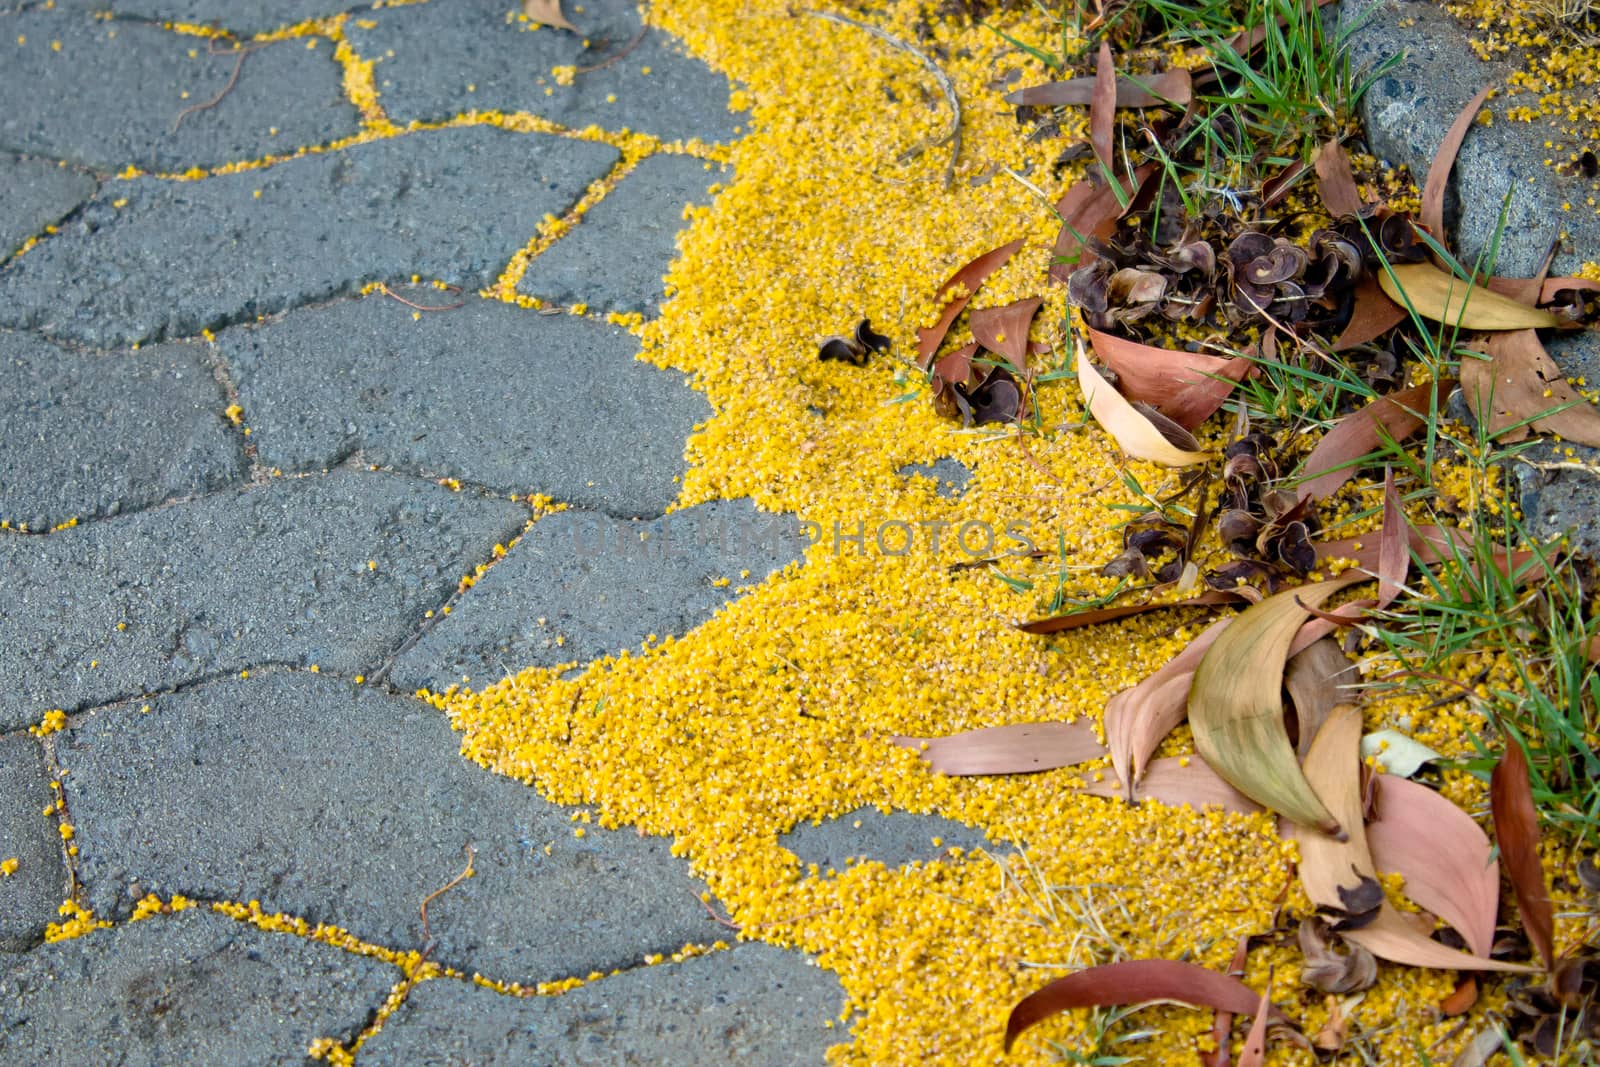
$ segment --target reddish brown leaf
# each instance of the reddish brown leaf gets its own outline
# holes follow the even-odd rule
[[[1567,440],[1591,446],[1600,445],[1600,412],[1576,391],[1546,350],[1533,329],[1493,333],[1478,342],[1488,361],[1464,357],[1461,363],[1462,389],[1469,406],[1497,438],[1510,442],[1523,440],[1533,431],[1558,434]]]
[[[1222,1010],[1215,1010],[1211,1035],[1214,1048],[1210,1051],[1198,1050],[1202,1067],[1230,1067],[1230,1044],[1229,1039],[1233,1017],[1232,1013]],[[1242,978],[1245,972],[1250,942],[1249,935],[1240,935],[1228,972],[1231,977]]]
[[[1102,41],[1097,57],[1095,81],[1092,91],[1089,112],[1090,144],[1108,180],[1118,185],[1113,164],[1113,141],[1117,88],[1112,56],[1109,43]]]
[[[1437,148],[1426,178],[1421,197],[1420,221],[1434,236],[1442,241],[1446,235],[1443,222],[1443,203],[1448,180],[1461,144],[1493,86],[1485,86],[1463,107]]]
[[[1042,298],[1027,298],[1002,306],[973,310],[969,317],[970,328],[976,341],[990,351],[1001,355],[1020,371],[1026,363],[1028,333],[1032,320],[1042,302]]]
[[[1136,802],[1153,801],[1172,807],[1187,805],[1198,811],[1213,805],[1231,813],[1254,814],[1264,809],[1230,785],[1197,754],[1185,757],[1164,757],[1149,762],[1141,779],[1133,786],[1131,798],[1120,779],[1109,778],[1083,785],[1082,791],[1098,796],[1126,799]]]
[[[1148,758],[1172,729],[1183,721],[1186,711],[1188,691],[1194,673],[1206,651],[1231,620],[1225,618],[1215,622],[1189,642],[1179,654],[1137,685],[1116,694],[1108,701],[1103,717],[1104,729],[1114,768],[1121,782],[1134,783],[1143,777]],[[1131,788],[1126,795],[1133,800]]]
[[[1225,604],[1236,605],[1252,602],[1254,590],[1212,590],[1187,599],[1165,602],[1147,602],[1065,613],[1015,624],[1019,631],[1036,635],[1047,635],[1129,617],[1151,611],[1179,608],[1212,606]]]
[[[1365,827],[1373,862],[1377,870],[1402,874],[1406,896],[1456,929],[1474,954],[1487,957],[1493,941],[1498,911],[1499,870],[1489,838],[1468,814],[1427,786],[1395,775],[1379,775],[1378,817]]]
[[[1378,574],[1379,580],[1378,610],[1387,607],[1401,592],[1410,563],[1409,540],[1403,507],[1395,482],[1392,468],[1385,468],[1384,513],[1379,538]]]
[[[1130,400],[1147,402],[1191,432],[1218,409],[1237,384],[1254,371],[1254,365],[1247,359],[1230,359],[1153,347],[1089,328],[1090,343],[1098,357],[1117,374],[1119,391]]]
[[[972,342],[941,357],[934,365],[934,374],[939,380],[955,384],[967,385],[972,384],[972,360],[977,355],[979,347],[977,342]]]
[[[1465,975],[1460,980],[1455,990],[1438,1004],[1440,1012],[1444,1017],[1454,1017],[1465,1013],[1474,1006],[1478,998],[1478,983],[1473,975]]]
[[[1298,489],[1302,497],[1323,498],[1335,491],[1355,474],[1354,461],[1372,453],[1383,439],[1403,440],[1422,426],[1430,413],[1455,384],[1451,379],[1434,383],[1427,383],[1380,398],[1342,418],[1317,444],[1304,464],[1304,477]]]
[[[1229,42],[1232,48],[1242,56],[1247,56],[1266,39],[1267,27],[1264,22],[1235,35]],[[1315,8],[1321,8],[1334,0],[1315,0]],[[1280,16],[1276,16],[1278,23],[1282,27],[1284,19]],[[1305,0],[1304,7],[1311,8],[1310,0]]]
[[[1085,238],[1094,237],[1104,240],[1114,235],[1118,220],[1126,211],[1110,184],[1085,180],[1075,183],[1057,203],[1056,210],[1064,222],[1054,247],[1054,260],[1049,273],[1052,280],[1065,284],[1083,250]],[[1138,166],[1134,172],[1129,207],[1137,203],[1139,191],[1148,177],[1156,171],[1157,163],[1147,162]]]
[[[929,762],[935,772],[952,776],[1031,773],[1079,763],[1103,756],[1106,750],[1100,743],[1092,726],[1086,719],[1073,722],[1041,722],[990,727],[937,738],[894,736],[892,742],[916,751]]]
[[[1504,756],[1491,774],[1491,805],[1496,841],[1515,894],[1524,930],[1548,971],[1553,965],[1553,910],[1539,855],[1539,833],[1526,756],[1515,738],[1506,737]]]
[[[1353,560],[1361,569],[1378,574],[1383,546],[1381,533],[1375,537],[1371,535],[1314,543],[1319,568],[1332,560]],[[1452,555],[1452,547],[1465,552],[1465,544],[1456,531],[1430,524],[1408,528],[1409,551],[1426,565]]]
[[[1132,960],[1085,969],[1056,980],[1030,994],[1013,1007],[1007,1022],[1004,1045],[1008,1052],[1018,1036],[1034,1025],[1061,1012],[1078,1008],[1138,1004],[1150,1001],[1165,1000],[1210,1007],[1240,1015],[1253,1015],[1262,1010],[1260,997],[1240,980],[1188,963],[1168,960]],[[1269,1005],[1266,1009],[1274,1019],[1282,1021],[1283,1015]]]
[[[1267,985],[1262,994],[1250,1029],[1243,1045],[1237,1067],[1262,1067],[1265,1061],[1267,1045],[1267,1028],[1271,1007],[1270,998],[1272,983],[1272,975],[1269,969]]]
[[[1324,203],[1328,210],[1335,218],[1346,215],[1358,215],[1365,205],[1361,198],[1353,175],[1349,157],[1335,138],[1323,145],[1317,154],[1314,165],[1318,178],[1318,189]]]
[[[1115,105],[1118,109],[1160,106],[1164,104],[1188,105],[1192,94],[1192,79],[1190,71],[1184,68],[1175,68],[1158,75],[1121,75],[1116,77]],[[1008,103],[1033,106],[1088,105],[1092,100],[1098,76],[1085,76],[1066,80],[1029,87],[1006,94],[1003,98]]]
[[[957,270],[941,287],[935,301],[943,305],[943,311],[935,326],[918,328],[918,353],[921,366],[927,367],[951,325],[989,275],[1008,261],[1023,244],[1023,239],[1018,239],[975,258]],[[962,295],[952,295],[957,290],[962,291]]]
[[[1332,346],[1335,352],[1344,351],[1377,339],[1408,317],[1406,309],[1392,300],[1385,294],[1375,278],[1369,275],[1358,283],[1354,292],[1354,303],[1351,318]]]
[[[1284,685],[1293,705],[1298,732],[1295,748],[1297,755],[1303,758],[1317,732],[1333,708],[1350,698],[1341,687],[1350,684],[1354,677],[1351,662],[1340,649],[1338,641],[1323,637],[1289,658],[1284,677]]]

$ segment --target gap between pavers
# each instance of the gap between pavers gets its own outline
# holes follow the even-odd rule
[[[477,1067],[524,1067],[531,1064],[579,1067],[694,1067],[715,1062],[757,1067],[823,1064],[826,1048],[847,1036],[826,1024],[838,1016],[843,997],[837,978],[811,964],[804,955],[759,944],[745,944],[678,963],[644,967],[583,986],[556,997],[510,998],[463,982],[436,980],[421,983],[356,1057],[359,1067],[411,1067],[418,1064],[470,1063]]]
[[[0,615],[0,731],[28,725],[50,708],[80,709],[268,662],[285,662],[353,675],[378,666],[491,550],[520,532],[529,513],[514,503],[461,493],[401,475],[345,470],[329,474],[283,479],[36,537],[0,536],[0,566],[13,582],[10,607]]]
[[[62,843],[55,818],[43,813],[54,804],[44,757],[37,739],[21,732],[0,737],[0,861],[16,860],[16,869],[8,876],[0,876],[0,953],[21,952],[42,940],[47,924],[58,919],[57,908],[68,893],[68,880],[62,857]],[[0,1029],[0,1049],[4,1039]]]
[[[122,916],[143,893],[260,902],[264,909],[337,925],[368,941],[399,950],[424,947],[420,901],[460,873],[473,846],[475,875],[432,901],[428,914],[434,961],[525,985],[638,964],[647,954],[670,954],[690,943],[709,943],[722,936],[697,897],[703,889],[665,840],[584,824],[525,785],[463,761],[446,718],[424,703],[304,672],[272,672],[209,684],[150,700],[147,714],[129,706],[96,712],[59,734],[57,753],[77,834],[79,876],[97,915]]]
[[[0,966],[0,1059],[9,1064],[197,1064],[251,1067],[304,1062],[311,1043],[322,1036],[349,1041],[365,1026],[402,974],[396,967],[305,938],[263,931],[200,908],[148,919],[37,948]]]
[[[42,160],[24,158],[0,151],[0,187],[7,191],[0,203],[0,265],[4,264],[31,237],[42,235],[46,227],[59,222],[95,193],[99,184],[94,178],[79,171]]]

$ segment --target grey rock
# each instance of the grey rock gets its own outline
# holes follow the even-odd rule
[[[112,171],[134,164],[142,169],[168,171],[254,159],[355,134],[360,129],[359,112],[342,96],[341,73],[328,40],[308,51],[303,40],[286,40],[254,51],[244,60],[236,86],[212,108],[188,114],[173,128],[182,109],[216,98],[232,76],[238,57],[210,55],[203,40],[139,22],[95,20],[79,12],[39,10],[8,17],[0,25],[5,78],[0,78],[0,145]]]
[[[8,400],[0,410],[0,517],[41,531],[72,518],[91,518],[136,510],[168,498],[202,493],[243,479],[247,468],[239,437],[225,421],[226,397],[194,346],[172,345],[108,355],[86,355],[66,350],[29,335],[0,331],[0,391]]]
[[[582,29],[581,35],[506,18],[513,6],[497,0],[457,0],[453,3],[401,7],[367,14],[375,29],[345,28],[354,49],[365,57],[385,57],[375,73],[381,102],[394,122],[444,118],[469,110],[527,111],[577,130],[593,124],[612,130],[627,128],[670,140],[694,138],[712,142],[732,139],[738,118],[727,111],[729,88],[726,78],[686,55],[661,30],[651,29],[627,55],[602,68],[576,74],[570,86],[558,85],[552,68],[595,66],[620,53],[639,32],[641,22],[634,0],[585,0],[583,13],[568,4],[567,17]]]
[[[62,860],[62,847],[56,820],[41,813],[54,801],[40,745],[30,736],[21,732],[0,738],[0,861],[16,859],[18,868],[9,876],[0,876],[0,952],[19,952],[34,946],[42,937],[47,924],[57,919],[57,907],[67,895],[67,876]],[[4,1035],[0,1029],[0,1048],[4,1048]]]
[[[40,235],[46,227],[58,222],[94,193],[98,185],[93,178],[77,171],[44,161],[21,158],[0,152],[0,188],[6,189],[6,196],[0,203],[0,264],[4,262],[24,244],[29,237]]]
[[[949,499],[958,498],[963,494],[972,472],[965,464],[950,458],[941,458],[930,464],[909,464],[898,469],[897,473],[903,476],[927,478],[937,483],[935,491],[940,497]]]
[[[261,463],[289,470],[327,467],[359,448],[368,462],[431,476],[454,476],[504,492],[542,491],[559,499],[621,515],[660,515],[677,495],[684,440],[711,409],[682,376],[634,360],[637,342],[617,327],[567,316],[543,316],[513,306],[471,297],[460,310],[420,317],[396,301],[378,296],[298,312],[261,327],[231,330],[218,336],[219,349],[233,370]]]
[[[494,545],[519,531],[527,513],[510,502],[481,499],[401,476],[347,471],[214,494],[179,505],[96,522],[40,537],[0,536],[0,568],[8,577],[10,601],[0,621],[0,730],[33,722],[48,708],[78,709],[267,662],[312,663],[349,674],[374,668]]]
[[[429,131],[286,161],[268,168],[188,183],[143,179],[116,184],[114,193],[128,202],[118,210],[105,191],[85,208],[78,225],[39,245],[0,274],[0,325],[26,326],[98,346],[187,335],[355,291],[365,282],[421,274],[475,290],[489,282],[534,231],[545,214],[568,211],[591,180],[608,170],[619,154],[607,145],[477,127]]]
[[[1520,103],[1520,97],[1502,95],[1489,103],[1496,116],[1490,126],[1473,125],[1461,146],[1446,203],[1446,221],[1452,232],[1451,250],[1466,264],[1474,264],[1494,240],[1504,196],[1513,193],[1494,265],[1497,275],[1532,276],[1561,230],[1570,234],[1554,261],[1555,274],[1571,273],[1600,247],[1600,217],[1582,207],[1600,188],[1596,181],[1564,176],[1544,164],[1546,140],[1564,140],[1557,123],[1545,120],[1527,123],[1507,119],[1505,109]],[[1414,0],[1343,0],[1340,26],[1358,26],[1351,39],[1351,62],[1358,78],[1393,54],[1405,56],[1395,68],[1378,78],[1360,105],[1368,141],[1379,158],[1409,167],[1420,186],[1439,143],[1460,109],[1486,84],[1504,85],[1512,64],[1481,61],[1468,43],[1468,28],[1439,6]],[[1562,211],[1564,201],[1578,210]]]
[[[877,861],[892,869],[915,862],[925,862],[945,857],[953,847],[968,852],[988,846],[985,831],[938,816],[897,812],[885,813],[873,807],[864,807],[818,823],[803,822],[779,839],[779,843],[794,853],[803,866],[815,864],[822,873],[831,869],[842,872],[851,861]]]
[[[403,688],[425,687],[439,691],[468,677],[482,684],[528,666],[590,660],[637,645],[648,635],[682,634],[711,616],[740,583],[761,581],[767,574],[803,557],[805,542],[795,517],[759,513],[751,502],[745,500],[702,504],[646,523],[622,522],[599,513],[569,510],[542,517],[500,563],[486,573],[453,611],[397,659],[391,677]],[[727,586],[713,586],[712,581],[727,578]]]
[[[519,283],[518,291],[564,305],[582,301],[609,311],[655,314],[663,293],[663,276],[674,257],[676,233],[683,228],[684,205],[709,201],[709,185],[724,179],[720,168],[689,156],[655,155],[646,158],[582,218],[579,225],[533,261]]]
[[[446,718],[423,703],[307,673],[277,672],[214,683],[154,699],[147,715],[130,709],[99,711],[61,735],[58,758],[69,768],[68,805],[78,823],[79,870],[97,914],[124,912],[131,882],[156,893],[260,901],[263,907],[345,927],[364,939],[402,950],[425,945],[419,903],[462,871],[470,844],[476,874],[432,901],[427,911],[435,961],[502,979],[535,982],[636,964],[645,954],[676,951],[688,942],[718,937],[697,898],[685,862],[671,857],[668,840],[591,827],[578,839],[568,811],[542,800],[530,787],[464,762]]]
[[[823,1063],[826,1047],[844,1035],[823,1025],[837,1015],[843,996],[837,980],[796,953],[758,944],[748,944],[680,962],[641,968],[585,985],[556,997],[511,998],[459,981],[436,980],[420,984],[358,1056],[360,1067],[440,1067],[454,1063],[471,1063],[480,1067],[622,1067],[690,1067],[713,1062],[768,1067]]]
[[[352,1040],[401,976],[395,967],[305,938],[266,932],[205,910],[193,909],[40,947],[0,968],[0,1057],[12,1064],[115,1064],[126,1067],[196,1064],[247,1067],[307,1062],[307,1049],[318,1037]]]

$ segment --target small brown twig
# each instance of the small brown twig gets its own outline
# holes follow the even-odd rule
[[[379,282],[378,287],[379,291],[406,306],[422,312],[439,312],[455,310],[465,306],[467,300],[462,300],[449,305],[437,306],[428,306],[415,303],[393,292],[385,283]],[[447,290],[454,292],[461,292],[460,287],[448,284]]]
[[[423,898],[420,908],[424,937],[424,946],[423,957],[432,949],[432,941],[427,910],[430,902],[458,885],[475,874],[474,866],[475,850],[470,843],[465,846],[467,862],[463,871],[446,884]]]
[[[710,919],[720,925],[738,932],[742,932],[742,927],[728,918],[718,915],[709,903],[699,894],[690,889],[688,890],[697,902],[701,904]]]
[[[756,924],[746,927],[736,923],[726,917],[718,915],[708,902],[692,890],[688,890],[705,910],[709,918],[720,925],[742,934],[752,930],[758,930],[800,921],[839,910],[839,905],[832,905],[791,917]]]
[[[232,54],[237,56],[233,70],[225,86],[209,101],[184,108],[175,117],[171,132],[176,132],[184,119],[190,114],[207,110],[215,107],[232,92],[237,85],[245,58],[253,52],[265,47],[270,41],[244,46],[235,41],[233,49],[217,50],[214,46],[216,38],[209,38],[207,44],[207,54],[211,56],[220,56]]]
[[[584,74],[604,69],[626,57],[640,44],[646,35],[648,27],[641,27],[638,33],[619,51],[605,60],[592,65],[575,68],[575,74]]]

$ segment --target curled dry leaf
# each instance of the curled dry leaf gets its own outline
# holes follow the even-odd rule
[[[1355,475],[1357,461],[1371,454],[1385,438],[1402,441],[1421,427],[1454,385],[1454,381],[1448,379],[1435,383],[1425,383],[1376,400],[1344,417],[1319,441],[1305,461],[1299,492],[1302,497],[1325,498]]]
[[[1431,233],[1442,240],[1446,233],[1443,220],[1443,203],[1448,180],[1461,144],[1493,86],[1485,86],[1460,111],[1437,148],[1426,178],[1421,197],[1420,220]]]
[[[1241,1051],[1238,1067],[1264,1067],[1267,1048],[1267,1028],[1270,1016],[1271,1005],[1270,998],[1273,980],[1273,973],[1269,970],[1267,984],[1262,993],[1255,1015]]]
[[[1334,707],[1346,701],[1346,694],[1343,687],[1351,683],[1353,665],[1341,650],[1338,642],[1328,637],[1323,637],[1288,659],[1284,679],[1284,687],[1290,699],[1298,729],[1295,747],[1297,755],[1303,758],[1313,738]]]
[[[1370,760],[1377,770],[1402,778],[1409,779],[1426,763],[1438,761],[1442,758],[1439,753],[1410,737],[1393,729],[1384,729],[1362,736],[1360,748],[1361,755],[1364,761]]]
[[[1070,722],[1041,722],[990,727],[939,738],[894,736],[892,742],[917,752],[929,762],[935,772],[952,776],[1031,773],[1079,763],[1103,756],[1107,750],[1100,743],[1091,724],[1085,720]]]
[[[1301,921],[1298,933],[1298,940],[1305,962],[1301,979],[1309,986],[1323,993],[1346,994],[1367,989],[1376,981],[1377,969],[1375,956],[1359,945],[1347,943],[1339,944],[1343,939],[1328,929],[1323,921],[1313,916]]]
[[[1056,205],[1056,212],[1064,221],[1054,246],[1054,262],[1050,269],[1050,278],[1065,284],[1089,238],[1108,239],[1115,233],[1118,220],[1126,210],[1110,184],[1083,179],[1071,186]],[[1147,178],[1155,173],[1158,165],[1152,161],[1140,165],[1134,170],[1128,208],[1133,207]]]
[[[1152,611],[1191,607],[1205,607],[1251,603],[1260,597],[1254,590],[1234,589],[1230,590],[1213,590],[1188,598],[1174,601],[1146,602],[1072,612],[1068,612],[1016,624],[1016,628],[1022,632],[1037,635],[1047,635],[1117,620]]]
[[[1198,668],[1189,696],[1189,718],[1198,751],[1219,774],[1248,797],[1300,824],[1318,828],[1329,834],[1340,834],[1345,829],[1308,785],[1283,724],[1282,687],[1285,665],[1296,636],[1308,614],[1304,606],[1318,607],[1329,597],[1366,577],[1346,574],[1338,579],[1307,585],[1275,595],[1245,610],[1215,641]]]
[[[1284,1016],[1269,1004],[1263,1010],[1262,999],[1240,980],[1190,963],[1168,960],[1132,960],[1088,968],[1048,983],[1016,1004],[1008,1017],[1004,1045],[1008,1052],[1018,1036],[1035,1024],[1069,1009],[1114,1006],[1165,1000],[1215,1008],[1237,1015],[1253,1015],[1262,1010],[1281,1022]]]
[[[1351,707],[1336,711],[1320,731],[1304,763],[1305,776],[1342,826],[1348,827],[1348,838],[1342,841],[1312,830],[1293,829],[1302,855],[1298,873],[1309,897],[1317,906],[1342,912],[1348,893],[1376,877],[1376,870],[1362,821],[1363,806],[1358,748],[1361,725],[1360,712]],[[1363,946],[1379,958],[1409,965],[1442,969],[1503,971],[1525,973],[1532,968],[1458,952],[1428,937],[1385,900],[1370,923],[1344,933],[1347,940]]]
[[[1526,757],[1517,740],[1507,737],[1504,755],[1491,774],[1490,791],[1495,837],[1515,894],[1524,929],[1548,971],[1553,965],[1553,910],[1539,855],[1539,834]]]
[[[532,21],[545,25],[567,30],[576,33],[582,32],[562,14],[560,0],[523,0],[521,7],[522,14]]]
[[[969,324],[973,337],[983,348],[1003,356],[1013,367],[1022,368],[1026,361],[1029,327],[1043,299],[1037,297],[1022,299],[1003,306],[973,310],[969,317]]]
[[[1106,778],[1100,781],[1086,783],[1080,790],[1092,795],[1125,799],[1134,802],[1153,801],[1171,807],[1188,806],[1198,811],[1211,807],[1238,814],[1254,814],[1262,811],[1261,807],[1227,783],[1199,756],[1161,758],[1149,762],[1142,777],[1128,790],[1120,779]]]
[[[1562,325],[1561,321],[1549,312],[1520,303],[1484,287],[1467,282],[1429,263],[1399,263],[1377,273],[1378,283],[1388,297],[1398,304],[1408,306],[1424,318],[1469,330],[1492,331],[1548,328]]]
[[[920,365],[926,368],[952,324],[988,276],[1007,262],[1024,243],[1022,239],[1018,239],[975,258],[961,267],[940,287],[935,301],[944,307],[940,317],[934,326],[918,328],[918,353]]]
[[[1153,422],[1113,388],[1091,363],[1080,340],[1077,344],[1077,374],[1086,405],[1095,419],[1112,437],[1123,452],[1131,458],[1147,460],[1164,466],[1181,467],[1205,462],[1208,457],[1206,452],[1181,449],[1170,443]]]
[[[819,346],[819,360],[824,361],[848,362],[856,366],[865,366],[870,353],[887,351],[891,345],[891,339],[873,329],[869,319],[863,318],[850,336],[837,335],[826,338]]]
[[[1118,778],[1129,786],[1124,795],[1133,800],[1132,786],[1143,777],[1149,758],[1171,730],[1184,720],[1192,677],[1206,651],[1231,621],[1225,618],[1216,621],[1189,642],[1179,654],[1141,682],[1116,694],[1108,701],[1103,717],[1106,740]]]
[[[1219,408],[1239,382],[1254,372],[1254,365],[1247,359],[1230,359],[1153,347],[1090,328],[1089,337],[1094,352],[1117,376],[1121,392],[1130,400],[1148,403],[1191,432]]]

